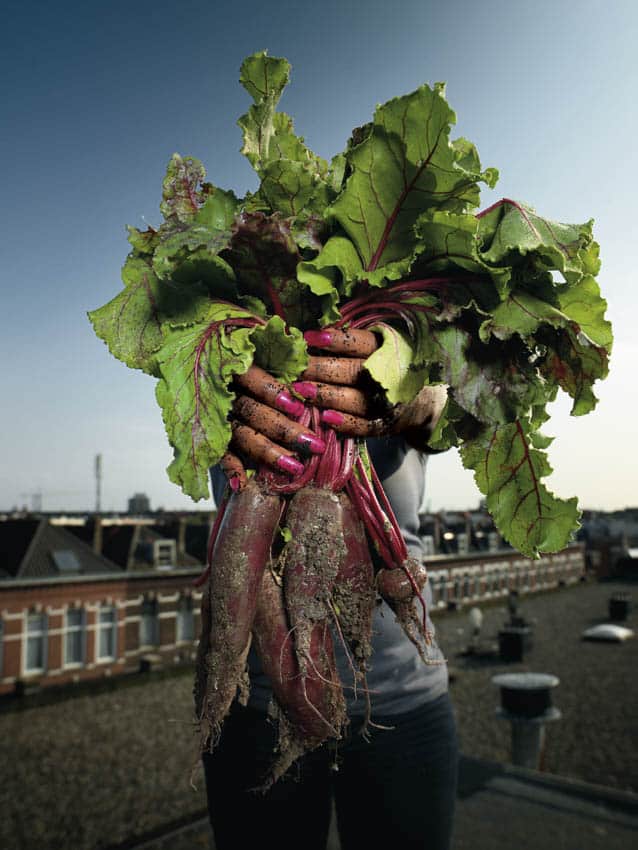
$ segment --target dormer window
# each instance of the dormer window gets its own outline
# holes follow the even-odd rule
[[[155,568],[171,568],[176,566],[176,541],[169,539],[160,539],[153,542],[153,560]]]

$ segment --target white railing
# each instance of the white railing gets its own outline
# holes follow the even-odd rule
[[[513,590],[524,595],[572,584],[580,580],[585,568],[584,548],[577,545],[556,554],[546,555],[536,560],[526,558],[515,552],[482,553],[460,556],[431,556],[426,558],[434,609],[444,609],[453,605],[458,606],[478,601],[487,601],[505,597]]]

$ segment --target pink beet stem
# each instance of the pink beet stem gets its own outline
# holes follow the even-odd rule
[[[342,444],[341,459],[341,464],[338,472],[332,483],[332,489],[336,492],[340,492],[348,482],[352,474],[356,450],[356,444],[354,438],[346,438]]]
[[[376,516],[390,548],[396,559],[395,566],[399,566],[407,556],[407,550],[393,513],[390,508],[391,515],[394,520],[394,525],[383,510],[379,502],[373,489],[360,456],[355,460],[355,468],[359,474],[361,487],[365,490],[368,497],[370,510]]]
[[[404,559],[408,555],[398,522],[373,464],[370,462],[373,484],[379,496],[381,504],[394,528],[396,534],[399,538],[405,550]]]
[[[365,500],[362,487],[358,479],[352,476],[349,481],[346,488],[348,494],[354,502],[358,512],[363,521],[367,531],[376,547],[379,554],[388,568],[395,568],[396,561],[387,546],[384,537],[383,530],[379,527],[377,519],[372,512],[369,505]]]
[[[412,588],[414,595],[418,598],[423,610],[423,625],[424,631],[427,631],[427,608],[419,587],[411,574],[404,564],[408,557],[408,553],[395,516],[390,505],[384,490],[373,465],[370,463],[374,485],[379,493],[382,504],[385,506],[389,516],[395,527],[396,532],[399,536],[405,550],[405,555],[400,565],[408,579]]]
[[[361,328],[368,328],[371,324],[386,322],[395,315],[399,316],[409,328],[413,321],[409,313],[429,313],[435,311],[431,308],[421,305],[414,305],[409,303],[397,302],[385,302],[373,306],[383,308],[384,312],[362,312],[350,321],[349,326],[354,329]]]
[[[315,479],[318,486],[323,487],[327,486],[334,476],[335,455],[339,450],[336,434],[333,430],[328,429],[326,439],[326,449],[320,461]]]
[[[410,281],[382,289],[376,289],[366,292],[363,296],[353,299],[341,308],[341,318],[334,326],[339,327],[349,321],[352,315],[364,305],[374,303],[376,298],[387,298],[388,294],[393,295],[404,292],[417,294],[431,288],[448,285],[459,280],[466,283],[462,278],[444,277],[433,277],[425,279]]]

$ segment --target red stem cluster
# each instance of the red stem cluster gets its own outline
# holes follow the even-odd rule
[[[395,319],[402,321],[410,328],[412,322],[411,313],[438,313],[437,307],[411,303],[410,300],[426,292],[443,293],[452,284],[462,282],[468,284],[474,282],[474,277],[442,276],[404,282],[382,289],[370,289],[362,295],[347,302],[341,309],[341,318],[335,323],[335,327],[365,328],[377,323]]]

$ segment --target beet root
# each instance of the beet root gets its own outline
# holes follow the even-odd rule
[[[296,493],[290,503],[285,521],[291,536],[279,558],[283,569],[284,597],[301,672],[305,677],[313,667],[311,643],[315,625],[330,623],[335,618],[331,600],[335,581],[346,555],[342,523],[342,507],[338,496],[328,489],[307,486]]]
[[[364,526],[355,507],[346,493],[341,493],[339,497],[341,505],[342,531],[346,554],[342,561],[334,583],[332,598],[333,609],[337,616],[339,629],[349,649],[356,668],[355,679],[355,689],[358,679],[365,683],[365,667],[372,650],[371,644],[372,632],[372,615],[376,600],[376,594],[374,584],[374,570]]]
[[[377,587],[381,595],[391,608],[407,636],[417,649],[422,660],[429,665],[438,665],[446,662],[432,658],[429,650],[433,642],[433,635],[427,628],[425,604],[421,592],[427,581],[427,571],[424,565],[409,556],[398,568],[391,569],[381,568],[377,574]],[[417,610],[419,605],[423,611]]]
[[[407,602],[413,599],[415,595],[415,585],[421,591],[427,581],[427,571],[425,566],[411,557],[404,564],[403,568],[394,569],[382,568],[377,572],[376,581],[379,592],[386,601],[401,602]],[[407,570],[410,574],[408,577]]]
[[[339,738],[346,720],[345,706],[341,686],[336,671],[331,635],[326,623],[318,623],[312,628],[309,641],[309,651],[312,662],[306,676],[301,673],[294,640],[286,610],[283,589],[269,568],[263,576],[253,630],[253,639],[264,671],[270,680],[279,711],[279,735],[278,752],[262,787],[264,790],[278,779],[299,756],[315,748],[331,737]]]
[[[211,559],[211,568],[202,606],[202,632],[198,649],[194,692],[196,716],[199,728],[201,749],[212,749],[218,737],[221,726],[239,687],[247,685],[246,662],[260,586],[281,512],[281,502],[278,496],[268,494],[256,479],[251,479],[243,490],[231,496],[218,532]]]

